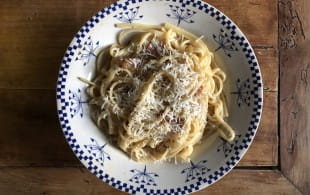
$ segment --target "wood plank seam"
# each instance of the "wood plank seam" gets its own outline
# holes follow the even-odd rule
[[[2,93],[8,101],[4,107],[12,107],[9,109],[15,111],[15,122],[6,118],[2,119],[2,124],[5,124],[7,128],[3,130],[1,136],[5,130],[12,132],[10,137],[0,140],[0,147],[2,143],[2,152],[11,147],[11,153],[3,153],[0,163],[0,170],[8,168],[15,168],[34,167],[39,170],[41,166],[46,168],[51,167],[57,167],[65,170],[69,167],[78,168],[86,172],[88,171],[74,158],[73,153],[65,142],[59,127],[55,127],[55,118],[51,118],[50,112],[53,112],[54,107],[47,105],[53,102],[51,92],[56,90],[56,82],[53,84],[52,78],[57,76],[58,68],[58,64],[53,63],[61,60],[63,48],[69,43],[77,27],[100,8],[116,0],[92,1],[71,1],[75,3],[65,3],[71,6],[65,6],[61,3],[55,1],[52,5],[41,0],[37,0],[32,3],[25,1],[14,7],[14,3],[9,0],[4,0],[3,7],[10,15],[6,14],[0,14],[0,18],[5,17],[0,20],[0,26],[8,25],[7,28],[3,27],[0,33],[0,42],[14,47],[0,47],[0,55],[8,53],[14,54],[13,60],[4,59],[4,64],[0,69],[0,73],[4,78],[0,84]],[[253,49],[262,51],[262,58],[266,57],[270,53],[275,52],[279,60],[279,54],[277,39],[274,33],[274,18],[277,15],[272,12],[275,4],[279,0],[272,0],[268,1],[262,0],[247,1],[243,2],[238,0],[207,0],[232,17],[245,32],[254,44]],[[251,148],[247,154],[253,159],[245,156],[239,165],[244,167],[236,167],[235,170],[250,170],[258,174],[260,170],[275,170],[279,166],[269,166],[275,164],[279,165],[279,150],[273,151],[275,149],[270,148],[270,140],[263,142],[270,135],[270,131],[263,131],[262,140],[258,141],[277,154],[276,158],[263,150],[268,157],[267,161],[263,161],[259,162],[258,159],[266,159],[264,155],[259,155]],[[277,93],[279,84],[275,85],[273,80],[267,80],[268,85],[264,90],[265,94],[272,96]],[[10,103],[12,99],[7,93],[8,90],[10,94],[13,90],[27,90],[26,94],[20,93],[19,101]],[[40,140],[34,144],[30,144],[31,140],[43,137],[52,136],[56,141],[49,141],[45,144]],[[54,32],[56,28],[64,30],[58,40],[51,42],[48,38],[51,34],[50,30],[55,33],[52,35],[57,37],[58,30]],[[48,44],[49,53],[42,58],[38,57],[35,54]],[[274,62],[278,68],[279,66],[273,55],[268,59],[263,59],[265,62],[261,65],[266,66]],[[242,13],[238,13],[229,5],[236,4],[235,8],[240,9],[240,5],[247,7]],[[22,26],[23,31],[16,31],[13,27],[10,32],[5,30],[17,24],[19,28]],[[29,129],[20,130],[16,129],[16,121],[21,123],[20,127],[30,126]],[[36,98],[31,103],[32,95],[26,96],[32,93],[34,97],[46,93],[48,97]],[[19,106],[17,102],[27,102],[32,105],[27,105],[22,104],[21,108],[13,108]],[[38,121],[33,120],[29,122],[30,116],[36,116],[40,117]],[[35,179],[30,182],[29,190],[37,180]],[[72,190],[64,187],[59,193]],[[10,71],[15,73],[13,76],[5,77]],[[56,182],[55,189],[61,188],[61,185]],[[211,190],[208,188],[200,193],[207,193]],[[54,150],[64,150],[55,152],[50,149],[55,145]],[[43,174],[40,171],[36,171],[38,177]],[[254,185],[256,180],[255,176],[251,178]],[[48,110],[47,113],[40,111],[42,108]],[[37,44],[28,43],[35,40]],[[269,73],[272,67],[266,68]],[[278,112],[281,107],[278,107],[277,116],[280,117]],[[251,193],[248,188],[241,188],[246,190]],[[32,146],[39,145],[40,149]],[[46,67],[42,71],[42,64]],[[39,77],[45,74],[44,79]],[[47,164],[53,161],[58,163]],[[32,50],[26,48],[30,45]],[[44,36],[36,36],[41,33]],[[10,81],[10,77],[16,79]],[[4,115],[11,112],[3,112]],[[45,121],[50,122],[46,126]],[[256,162],[260,166],[254,166]],[[46,185],[44,179],[42,185]],[[270,101],[272,104],[277,101]],[[1,37],[6,37],[3,41]],[[38,153],[38,155],[33,155],[33,153]],[[12,187],[16,186],[12,182]],[[256,189],[253,185],[252,190]],[[236,186],[235,190],[240,189]],[[7,18],[12,21],[6,21]],[[65,22],[66,26],[62,26]],[[24,47],[21,43],[25,43]],[[60,174],[60,178],[64,175]],[[243,191],[235,191],[239,193]],[[12,145],[15,145],[12,150]],[[17,32],[24,32],[20,34]],[[33,163],[35,160],[37,164]]]
[[[288,182],[299,192],[301,193],[299,194],[305,194],[303,193],[302,192],[298,187],[298,186],[295,185],[290,179],[291,178],[289,178],[284,174],[283,173],[280,169],[280,172],[281,176],[285,178],[287,181]]]
[[[39,168],[27,167],[25,168],[1,168],[0,183],[0,191],[6,194],[78,194],[117,194],[121,195],[126,194],[113,188],[99,180],[84,168]],[[207,188],[197,192],[195,194],[199,195],[206,194],[230,194],[234,195],[245,194],[272,194],[288,194],[297,195],[302,193],[285,178],[279,170],[233,170],[223,179]]]
[[[309,112],[310,108],[306,101],[309,97],[309,91],[308,87],[309,79],[308,75],[310,66],[309,61],[310,50],[309,43],[310,26],[309,25],[309,16],[310,2],[307,0],[279,0],[278,4],[279,10],[279,27],[280,77],[280,109],[280,157],[281,171],[289,181],[291,181],[299,190],[305,194],[310,194],[310,166],[309,162],[310,158],[310,144],[309,139],[310,135]]]

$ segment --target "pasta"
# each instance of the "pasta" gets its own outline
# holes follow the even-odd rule
[[[117,38],[117,43],[110,46],[101,51],[97,58],[95,78],[91,81],[81,78],[80,79],[89,85],[87,91],[90,97],[90,104],[94,105],[96,111],[93,116],[98,126],[107,133],[118,146],[133,159],[137,161],[152,161],[174,159],[189,160],[195,145],[202,141],[204,135],[213,131],[218,133],[225,140],[232,141],[235,135],[233,130],[224,120],[228,115],[223,89],[223,84],[227,75],[215,64],[214,57],[202,39],[178,27],[166,23],[161,26],[138,24],[127,24],[123,23],[115,25],[122,29]]]

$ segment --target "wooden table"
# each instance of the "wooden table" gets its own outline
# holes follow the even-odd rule
[[[82,24],[103,7],[111,3],[111,0],[56,0],[52,1],[36,0],[1,0],[0,5],[0,135],[0,194],[123,194],[104,183],[88,172],[75,157],[65,140],[58,123],[55,100],[55,93],[56,81],[59,65],[66,48],[74,35]],[[261,123],[256,137],[248,152],[236,168],[223,179],[206,189],[195,194],[310,194],[310,119],[310,106],[308,102],[310,93],[309,73],[310,61],[307,57],[310,53],[309,39],[310,33],[310,0],[207,0],[229,16],[245,33],[254,47],[261,66],[264,82],[264,107]]]

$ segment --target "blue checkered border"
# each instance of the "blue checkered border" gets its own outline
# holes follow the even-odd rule
[[[68,104],[64,98],[66,89],[65,84],[67,80],[68,69],[77,46],[81,41],[99,21],[112,13],[118,9],[122,9],[126,10],[130,4],[134,4],[148,0],[128,0],[122,3],[116,2],[101,10],[84,25],[75,36],[75,42],[77,42],[68,48],[62,62],[59,73],[56,96],[60,104],[58,104],[58,114],[61,126],[66,139],[73,151],[79,159],[85,162],[85,166],[95,175],[100,179],[117,189],[133,194],[139,193],[143,193],[147,195],[156,194],[162,195],[165,194],[173,194],[177,195],[190,193],[199,190],[205,186],[214,183],[231,170],[243,156],[242,150],[248,148],[254,137],[259,121],[262,109],[262,80],[257,60],[253,50],[244,36],[237,28],[233,22],[214,7],[198,0],[164,0],[168,2],[177,2],[183,7],[192,6],[202,11],[216,19],[219,22],[230,32],[232,39],[237,41],[242,49],[248,61],[252,75],[252,83],[254,87],[254,104],[252,118],[245,137],[242,141],[242,144],[234,147],[234,155],[227,161],[225,166],[221,167],[206,178],[199,177],[196,183],[181,188],[161,189],[156,190],[147,188],[143,185],[138,186],[134,186],[116,179],[95,165],[91,156],[86,155],[78,143],[70,126],[66,109]]]

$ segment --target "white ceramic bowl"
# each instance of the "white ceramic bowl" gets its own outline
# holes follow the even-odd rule
[[[187,194],[199,190],[208,186],[220,179],[234,167],[246,152],[255,135],[262,111],[262,79],[258,63],[252,48],[242,32],[228,17],[212,6],[198,0],[121,0],[105,8],[99,12],[85,24],[75,36],[67,50],[61,65],[57,85],[57,103],[60,122],[65,136],[70,146],[76,155],[87,168],[101,180],[120,190],[134,194]],[[236,138],[231,144],[217,137],[211,137],[195,148],[191,163],[185,164],[163,163],[138,163],[130,159],[114,145],[109,144],[104,133],[98,128],[95,123],[91,120],[85,92],[86,85],[78,80],[78,76],[90,79],[94,77],[95,62],[96,56],[101,49],[116,41],[116,35],[119,30],[114,25],[121,22],[136,22],[150,24],[159,24],[167,22],[177,25],[199,36],[203,35],[208,45],[215,54],[216,59],[223,65],[228,77],[225,87],[225,93],[228,98],[230,116],[227,120],[236,131]]]

